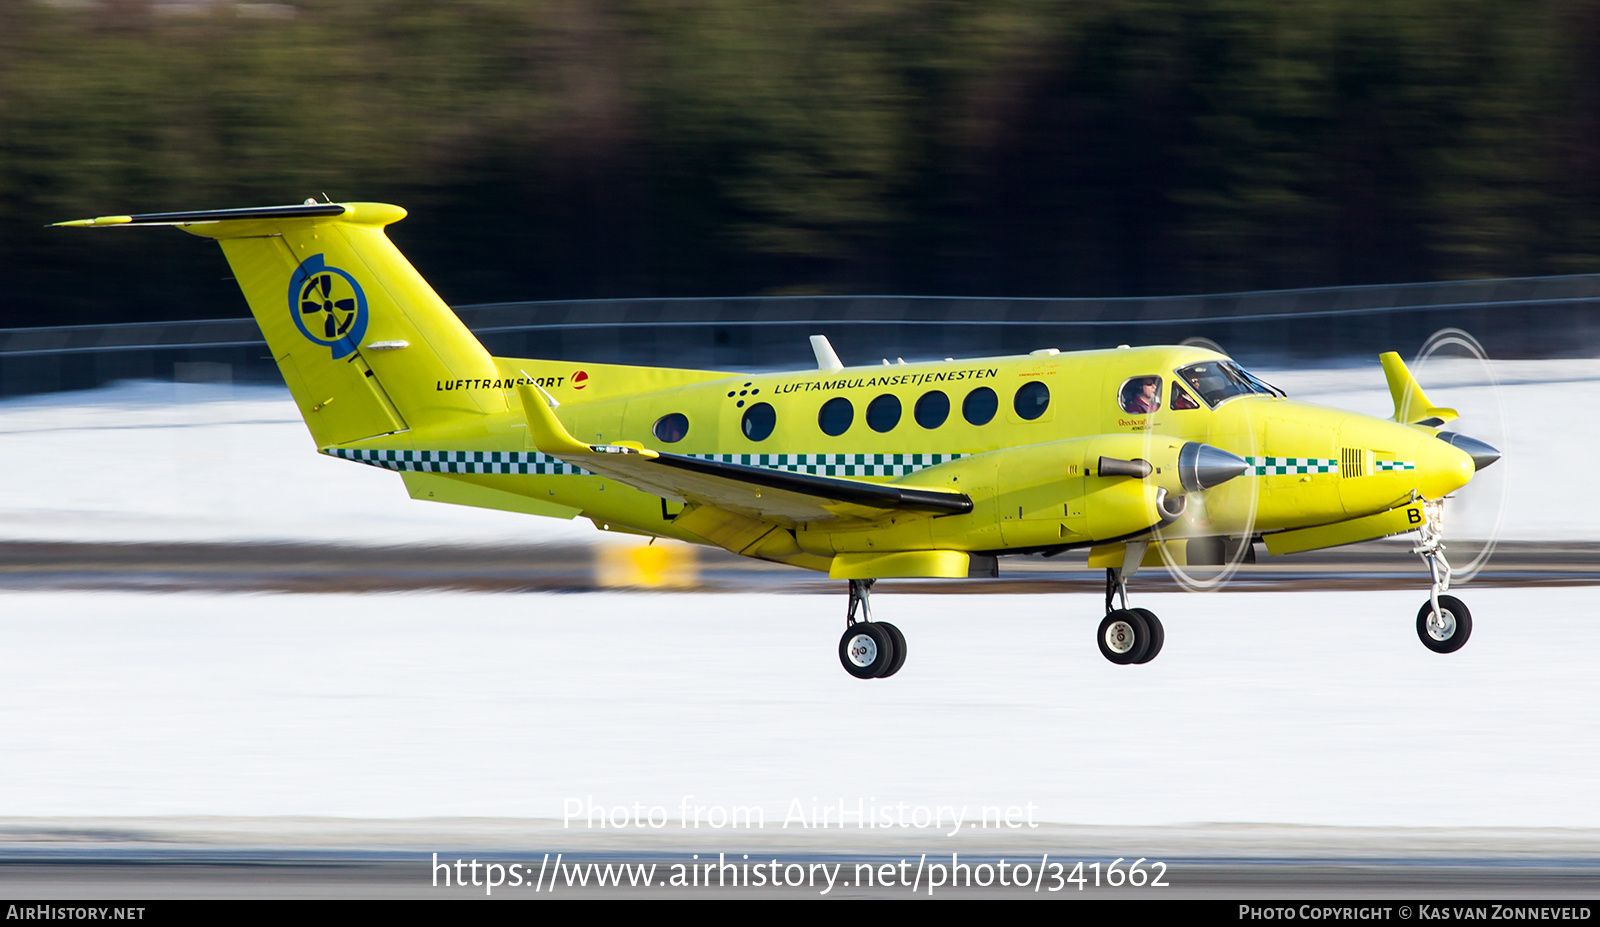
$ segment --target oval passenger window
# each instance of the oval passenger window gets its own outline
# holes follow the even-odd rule
[[[984,425],[993,419],[998,407],[998,401],[996,393],[988,387],[980,387],[971,391],[963,401],[962,412],[966,421],[973,425]]]
[[[1028,420],[1038,419],[1048,408],[1050,397],[1049,391],[1043,382],[1031,381],[1018,388],[1014,398],[1014,408],[1019,417]]]
[[[763,402],[751,406],[744,414],[742,418],[742,430],[745,437],[752,441],[761,441],[770,436],[775,426],[775,412],[772,406]]]
[[[926,393],[919,398],[914,408],[914,416],[917,423],[926,429],[935,429],[947,420],[950,409],[949,397],[941,391],[934,390]]]
[[[853,422],[853,406],[847,398],[835,397],[824,404],[819,412],[818,419],[819,428],[826,434],[837,437],[847,431]]]
[[[867,424],[876,432],[885,433],[893,429],[901,419],[902,409],[900,400],[892,394],[885,394],[877,397],[869,404],[866,414]]]
[[[688,419],[683,413],[672,413],[659,418],[653,427],[653,433],[657,439],[665,443],[676,443],[682,440],[686,436],[688,429]]]

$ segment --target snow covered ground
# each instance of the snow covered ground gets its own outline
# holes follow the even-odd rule
[[[1591,665],[1600,643],[1600,588],[1467,591],[1477,622],[1470,645],[1450,657],[1425,651],[1412,630],[1421,591],[1142,596],[1168,627],[1164,653],[1146,667],[1113,667],[1094,648],[1094,597],[895,595],[891,587],[875,597],[876,612],[907,632],[911,659],[894,680],[862,682],[845,675],[835,654],[842,600],[802,595],[583,594],[225,595],[6,594],[0,616],[0,816],[237,815],[561,817],[567,799],[678,810],[685,797],[706,807],[761,804],[775,823],[792,804],[1034,805],[1037,821],[1124,825],[1265,821],[1323,825],[1600,827],[1593,772],[1600,761],[1600,678]]]
[[[601,536],[587,520],[564,521],[409,500],[398,475],[318,455],[284,388],[144,382],[0,402],[0,430],[6,479],[0,482],[0,538],[70,540],[226,540],[331,541],[361,544],[429,543],[580,542]],[[1482,385],[1489,378],[1475,361],[1437,361],[1416,370],[1436,402],[1459,408],[1464,417],[1452,427],[1503,449],[1504,460],[1484,472],[1464,494],[1471,498],[1450,513],[1449,531],[1457,537],[1488,537],[1502,491],[1507,501],[1502,536],[1509,539],[1600,539],[1600,523],[1584,505],[1573,505],[1571,488],[1592,485],[1600,478],[1600,431],[1592,424],[1600,402],[1600,359],[1494,363],[1499,392]],[[1386,417],[1393,411],[1381,370],[1375,362],[1352,368],[1260,371],[1294,397]]]

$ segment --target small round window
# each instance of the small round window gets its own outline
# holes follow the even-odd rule
[[[742,418],[742,430],[745,437],[752,441],[761,441],[769,437],[774,429],[776,419],[775,412],[772,406],[763,402],[754,404],[746,410]]]
[[[926,429],[935,429],[947,420],[950,410],[950,400],[944,392],[935,390],[926,393],[919,398],[914,408],[914,416],[917,423]]]
[[[672,413],[659,418],[653,427],[653,433],[657,439],[665,443],[676,443],[684,439],[687,433],[689,424],[686,416],[681,413]]]
[[[847,398],[835,397],[823,405],[818,416],[819,427],[826,435],[839,436],[849,429],[853,421],[853,406]]]
[[[877,397],[869,404],[866,414],[866,421],[871,429],[880,433],[885,433],[891,430],[899,423],[902,413],[901,401],[895,396],[888,393]]]
[[[962,409],[963,415],[967,422],[974,425],[985,425],[994,418],[998,407],[998,401],[996,393],[988,387],[980,387],[971,391],[963,401]]]
[[[1014,408],[1018,416],[1026,420],[1037,420],[1048,408],[1050,397],[1048,388],[1043,382],[1031,381],[1018,388],[1014,398]]]

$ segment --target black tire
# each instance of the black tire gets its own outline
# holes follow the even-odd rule
[[[880,624],[872,622],[858,622],[847,628],[839,643],[839,655],[841,663],[848,672],[857,678],[868,679],[881,676],[893,662],[895,657],[892,637]]]
[[[1099,625],[1097,640],[1102,655],[1113,664],[1123,665],[1137,663],[1144,656],[1150,641],[1150,629],[1143,616],[1134,610],[1116,610],[1107,615]]]
[[[1428,625],[1433,611],[1432,600],[1425,601],[1418,614],[1416,628],[1419,638],[1424,645],[1436,653],[1452,653],[1464,646],[1472,632],[1472,621],[1470,612],[1461,600],[1449,595],[1440,595],[1438,599],[1440,608],[1446,619],[1446,634],[1441,638]]]
[[[1161,651],[1164,644],[1164,628],[1158,617],[1152,612],[1143,608],[1135,608],[1134,611],[1144,618],[1149,629],[1148,645],[1143,656],[1134,662],[1138,664],[1150,663]]]
[[[893,656],[891,661],[878,678],[888,678],[897,673],[904,664],[907,652],[905,636],[896,625],[886,622],[873,622],[888,633],[892,641]]]

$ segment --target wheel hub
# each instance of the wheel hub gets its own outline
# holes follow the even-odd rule
[[[863,633],[852,637],[847,648],[848,657],[853,664],[859,667],[864,668],[871,666],[878,657],[878,646],[871,636]]]
[[[1456,632],[1457,624],[1455,617],[1448,609],[1443,609],[1429,617],[1427,624],[1428,633],[1434,639],[1441,642],[1450,640]]]
[[[1105,632],[1105,641],[1108,649],[1118,654],[1124,654],[1130,651],[1136,644],[1134,629],[1129,622],[1122,620],[1117,620],[1108,625]]]

